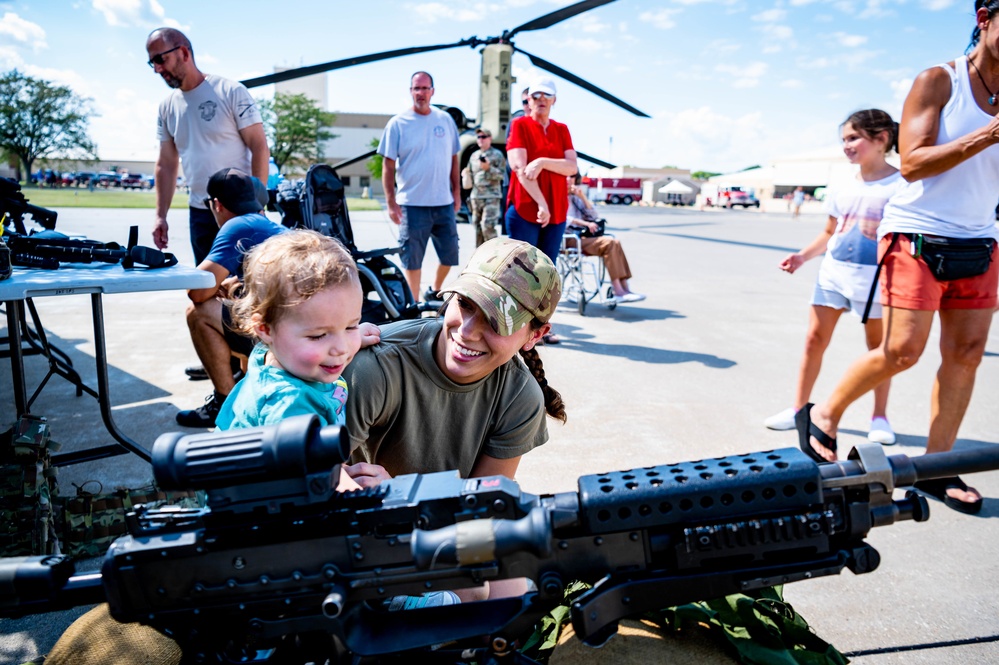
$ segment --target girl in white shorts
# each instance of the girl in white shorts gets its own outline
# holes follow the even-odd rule
[[[781,270],[792,274],[807,261],[825,252],[813,294],[805,348],[798,375],[793,406],[766,419],[763,424],[770,429],[785,430],[795,429],[794,414],[807,403],[820,371],[823,356],[841,314],[848,309],[859,317],[863,315],[877,264],[877,231],[886,201],[905,183],[897,169],[885,162],[886,153],[897,148],[898,126],[886,112],[876,109],[855,112],[841,125],[843,150],[850,162],[860,167],[855,179],[830,193],[826,206],[829,217],[825,229],[805,248],[784,258],[779,265]],[[886,417],[889,382],[885,381],[874,390],[875,404],[868,439],[887,445],[895,443],[896,437]],[[868,349],[878,348],[882,340],[881,304],[875,300],[864,328]]]

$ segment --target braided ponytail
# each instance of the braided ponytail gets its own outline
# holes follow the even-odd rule
[[[561,394],[548,384],[540,355],[534,347],[529,350],[519,350],[520,355],[543,391],[546,412],[550,417],[564,423],[568,420]]]

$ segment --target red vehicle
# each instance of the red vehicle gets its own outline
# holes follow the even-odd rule
[[[760,208],[760,201],[750,192],[738,186],[722,186],[707,194],[705,204],[716,207],[722,207],[730,209],[737,206],[745,208],[753,207]],[[706,191],[702,188],[702,192]]]
[[[590,199],[596,201],[603,201],[607,203],[628,205],[642,198],[642,181],[638,178],[587,178],[582,178],[582,184],[587,185]]]

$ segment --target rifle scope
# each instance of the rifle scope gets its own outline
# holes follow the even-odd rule
[[[304,477],[310,474],[330,469],[346,460],[350,453],[347,429],[333,424],[322,428],[316,415],[302,415],[289,418],[274,426],[187,435],[180,433],[166,433],[157,438],[153,447],[151,459],[156,480],[160,487],[167,490],[224,488],[251,483]]]

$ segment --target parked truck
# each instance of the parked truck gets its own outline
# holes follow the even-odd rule
[[[584,177],[581,183],[587,187],[588,195],[591,201],[600,201],[612,204],[620,204],[629,205],[635,201],[642,200],[642,181],[638,178],[596,178]]]
[[[760,203],[751,189],[738,186],[723,186],[709,187],[705,186],[701,189],[705,205],[716,207],[722,207],[730,209],[734,207],[741,207],[745,208],[754,207],[759,208]]]

